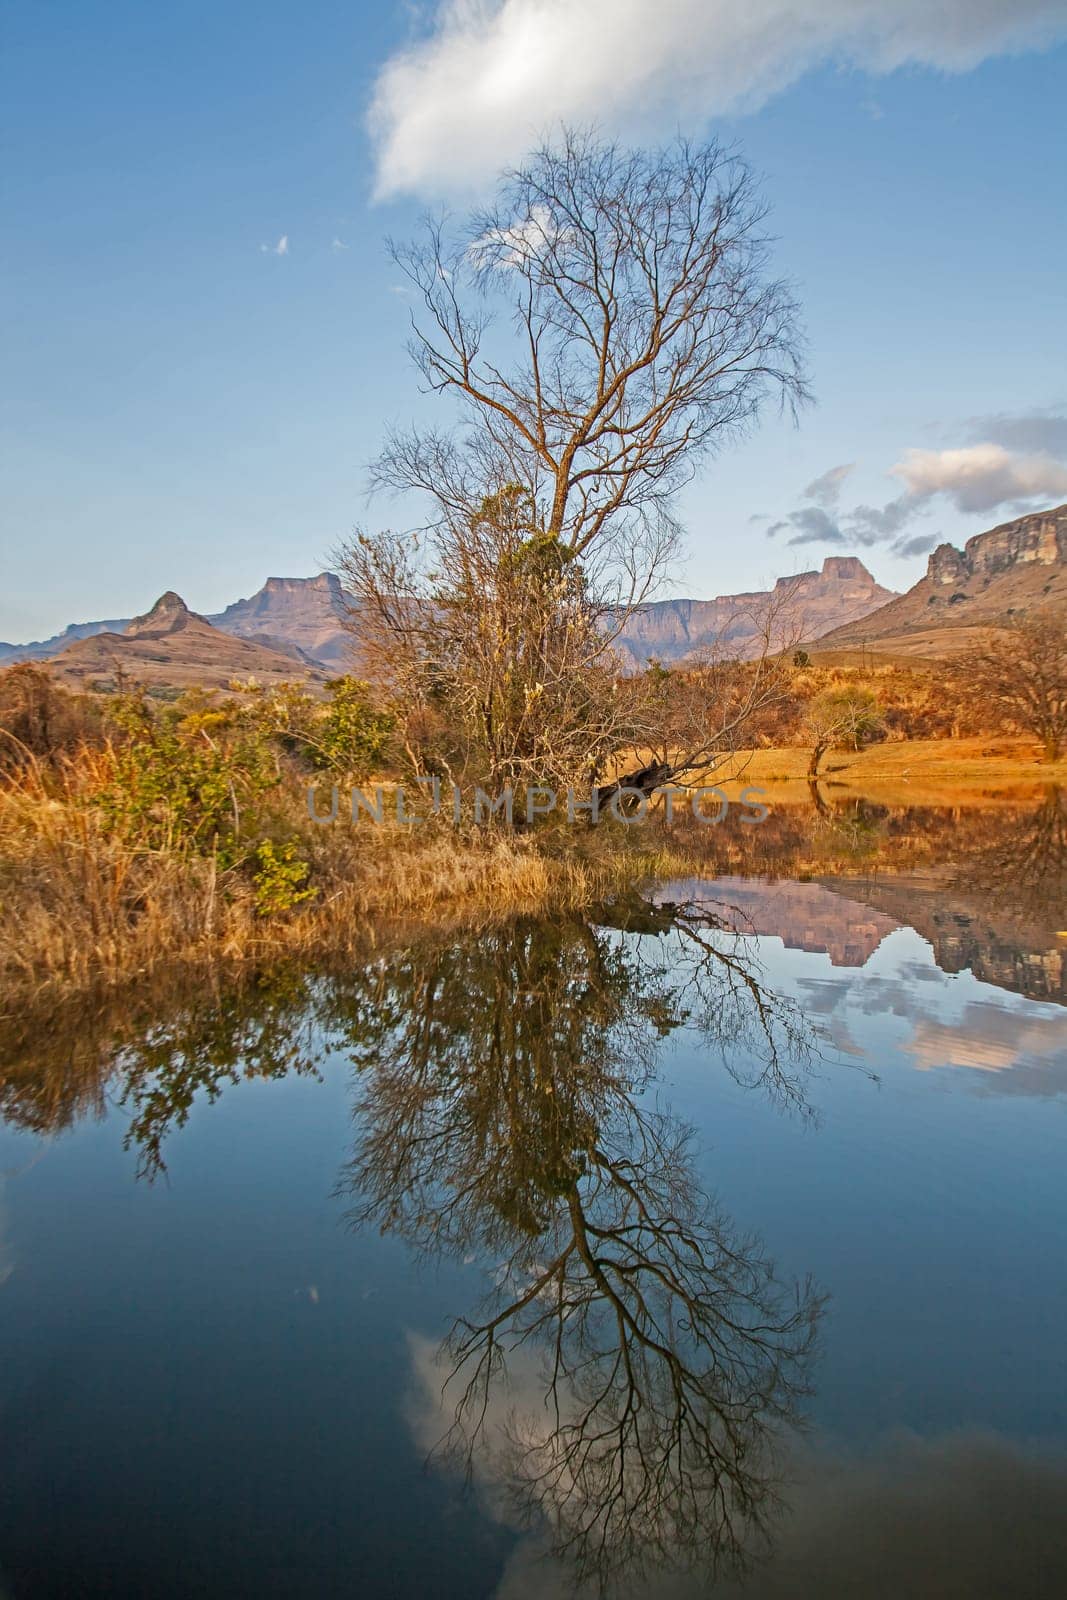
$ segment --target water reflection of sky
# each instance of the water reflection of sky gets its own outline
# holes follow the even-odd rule
[[[833,1044],[845,1053],[887,1066],[900,1059],[921,1070],[955,1067],[999,1075],[991,1083],[968,1081],[968,1087],[991,1092],[1049,1094],[1067,1093],[1067,1015],[1058,1004],[1033,1002],[977,980],[969,971],[949,975],[937,968],[930,945],[911,929],[902,928],[889,933],[860,969],[832,969],[817,956],[800,961],[784,950],[771,963],[777,981],[792,985],[809,1013],[822,1019]],[[766,962],[769,940],[759,941]]]
[[[13,1596],[377,1594],[544,1600],[567,1593],[565,1579],[503,1498],[492,1459],[476,1460],[474,1497],[423,1459],[440,1422],[437,1345],[451,1318],[466,1313],[502,1264],[473,1252],[426,1264],[404,1239],[346,1226],[337,1182],[352,1154],[355,1075],[343,1049],[315,1075],[228,1084],[213,1105],[197,1098],[185,1127],[168,1135],[165,1179],[136,1183],[137,1152],[122,1149],[129,1114],[105,1096],[103,1112],[50,1139],[7,1130],[0,1134],[0,1462],[7,1495],[0,1516],[0,1566]],[[794,997],[823,1043],[804,1085],[813,1116],[747,1087],[744,1039],[722,1053],[692,1024],[666,1037],[644,1103],[693,1124],[696,1174],[740,1228],[758,1231],[784,1277],[809,1275],[829,1293],[807,1435],[790,1456],[789,1505],[770,1560],[749,1589],[682,1577],[643,1579],[621,1593],[673,1600],[740,1596],[1051,1596],[1067,1587],[1067,1352],[1066,1011],[937,965],[935,948],[916,932],[818,884],[774,885],[775,909],[762,916],[750,881],[745,914],[761,931],[743,940],[771,989]],[[539,1403],[534,1368],[519,1366],[503,1404]],[[739,899],[737,884],[707,889],[710,898]],[[635,942],[613,927],[605,949]],[[648,933],[636,942],[658,952],[664,938]]]

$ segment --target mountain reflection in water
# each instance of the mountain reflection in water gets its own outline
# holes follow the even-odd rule
[[[664,1594],[731,1593],[754,1570],[755,1593],[827,1593],[849,1566],[826,1555],[881,1509],[905,1549],[917,1482],[935,1524],[970,1526],[971,1502],[938,1498],[946,1477],[1010,1506],[1023,1479],[1046,1528],[1067,1502],[1060,1464],[1033,1467],[1000,1441],[979,1436],[902,1450],[894,1465],[845,1467],[798,1446],[828,1285],[780,1272],[763,1241],[711,1196],[688,1122],[661,1100],[661,1061],[674,1036],[788,1118],[811,1119],[811,1075],[880,1069],[869,1048],[852,1047],[835,982],[844,970],[863,971],[899,928],[917,930],[944,975],[968,969],[987,989],[978,1029],[994,1066],[1016,1062],[1025,1035],[1055,1068],[1067,995],[1067,806],[1055,790],[1036,805],[979,812],[912,811],[816,797],[811,809],[783,808],[746,837],[704,833],[709,879],[628,894],[586,911],[393,937],[344,970],[265,969],[252,980],[129,997],[91,1011],[3,1021],[0,1113],[8,1127],[44,1137],[113,1111],[146,1182],[166,1175],[168,1152],[193,1111],[246,1081],[318,1076],[337,1054],[353,1063],[353,1143],[334,1193],[352,1230],[376,1229],[403,1241],[414,1257],[479,1265],[484,1293],[452,1308],[443,1340],[411,1340],[418,1404],[411,1423],[432,1460],[475,1481],[501,1523],[530,1532],[500,1594],[558,1594],[568,1585],[622,1589]],[[959,1053],[965,1028],[880,971],[870,976],[867,1007],[915,1017],[915,1065],[984,1064]],[[803,977],[792,992],[767,973],[764,940],[829,957],[830,974]],[[997,1058],[996,988],[1040,1005],[1005,1017],[1003,1062]],[[856,1594],[879,1593],[869,1550],[855,1537]],[[1033,1076],[1023,1092],[1062,1094],[1064,1074]],[[1043,1547],[1046,1573],[1067,1571],[1067,1553],[1054,1540]],[[550,1580],[524,1564],[531,1550],[549,1559]],[[825,1542],[797,1554],[805,1526]],[[945,1575],[923,1593],[958,1593]]]

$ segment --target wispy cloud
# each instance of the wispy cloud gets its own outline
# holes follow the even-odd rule
[[[847,536],[828,512],[818,506],[806,506],[789,513],[786,517],[771,526],[767,531],[772,537],[782,532],[792,531],[793,536],[786,541],[790,547],[811,544],[843,545],[849,542]]]
[[[332,239],[331,248],[334,252],[345,252],[349,250],[350,246],[337,236]]]
[[[1014,414],[1002,413],[971,418],[967,426],[967,438],[970,443],[994,442],[1012,450],[1067,459],[1067,406],[1061,405]]]
[[[920,556],[930,553],[940,541],[938,534],[923,534],[922,535],[904,536],[894,541],[889,547],[892,554],[905,558]]]
[[[1048,46],[1067,34],[1067,16],[1062,0],[830,0],[581,0],[437,0],[427,31],[384,64],[375,87],[368,120],[378,154],[377,193],[437,192],[481,181],[523,153],[542,132],[563,122],[598,123],[611,131],[646,137],[672,134],[680,124],[703,125],[711,116],[751,112],[821,62],[836,62],[883,74],[909,64],[961,73],[998,54]]]
[[[261,243],[260,248],[261,253],[269,254],[281,257],[289,255],[289,235],[283,234],[274,245]]]
[[[833,467],[816,478],[805,490],[802,497],[828,510],[838,505],[845,480],[854,468],[854,462]]]
[[[806,502],[771,524],[766,531],[771,538],[788,533],[788,546],[818,545],[868,548],[883,545],[891,555],[908,558],[928,553],[939,540],[939,535],[909,532],[912,523],[929,515],[939,501],[946,501],[963,514],[993,513],[1005,509],[1017,514],[1067,495],[1067,417],[1052,408],[1045,411],[971,419],[964,431],[981,429],[1006,441],[1015,441],[1025,448],[1013,449],[993,438],[945,450],[907,449],[889,472],[903,484],[902,491],[881,506],[860,503],[843,512],[839,509],[840,493],[853,465],[837,466],[827,470],[806,487],[800,499]],[[1028,444],[1046,447],[1027,450]]]

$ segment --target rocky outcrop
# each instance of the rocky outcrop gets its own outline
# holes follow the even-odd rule
[[[1012,619],[1048,608],[1067,606],[1067,505],[1037,513],[1029,514],[970,538],[961,551],[946,542],[930,555],[926,576],[906,593],[859,620],[827,632],[819,641],[820,649],[842,649],[861,645],[883,652],[935,657],[950,655]]]
[[[336,674],[348,670],[353,642],[344,627],[351,603],[335,573],[322,573],[310,578],[269,577],[261,589],[247,599],[238,600],[208,620],[223,631],[239,637],[268,640],[276,647],[294,649]]]
[[[189,610],[182,598],[175,591],[166,591],[147,613],[131,620],[127,625],[123,635],[126,639],[149,638],[172,634],[186,628],[194,621],[204,621]]]
[[[989,577],[1031,564],[1039,566],[1067,565],[1067,505],[1056,509],[1025,516],[968,539],[962,552],[949,544],[940,545],[929,558],[927,577],[934,584],[958,583],[977,577]]]

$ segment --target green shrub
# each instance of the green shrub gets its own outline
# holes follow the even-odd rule
[[[259,844],[255,853],[259,868],[253,876],[256,910],[262,915],[267,916],[291,911],[298,905],[314,897],[318,890],[305,884],[310,871],[309,863],[300,853],[297,843],[292,840],[279,844],[267,839]]]
[[[279,782],[277,757],[265,729],[235,721],[231,707],[201,709],[180,704],[152,709],[141,695],[118,696],[110,714],[123,736],[115,746],[113,778],[95,799],[112,829],[151,848],[215,855],[224,868],[244,858],[240,839],[254,832],[256,803]]]
[[[369,684],[347,676],[332,681],[327,687],[329,703],[320,727],[317,744],[311,751],[316,764],[360,778],[366,777],[387,753],[394,726],[393,717],[375,709],[371,702]]]

